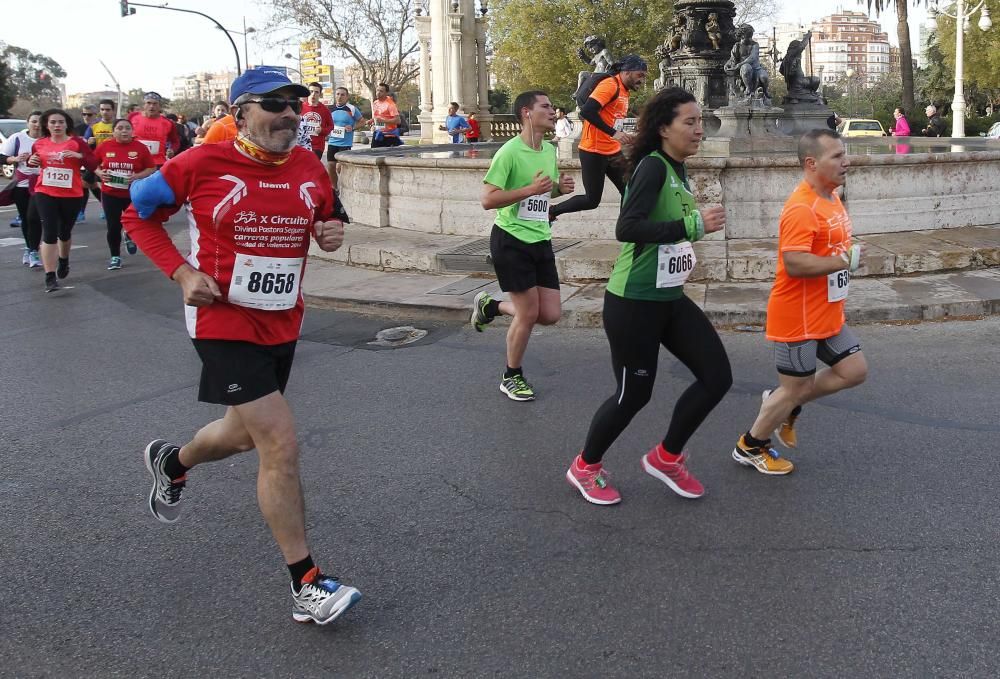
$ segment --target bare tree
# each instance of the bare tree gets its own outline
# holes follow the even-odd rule
[[[779,7],[778,0],[736,0],[735,4],[737,13],[734,22],[736,26],[744,23],[753,24],[762,22],[765,23],[771,22],[778,14]]]
[[[319,39],[331,46],[345,57],[353,58],[360,68],[363,82],[373,98],[377,83],[384,82],[394,91],[414,79],[419,71],[419,62],[414,56],[419,48],[414,29],[414,0],[271,0],[272,16],[268,32],[295,35],[305,39]]]

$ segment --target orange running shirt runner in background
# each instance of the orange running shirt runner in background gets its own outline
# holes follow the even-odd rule
[[[235,139],[238,133],[236,122],[234,118],[231,114],[227,114],[214,122],[209,128],[206,133],[202,143],[218,143]]]
[[[629,92],[622,81],[620,74],[602,80],[591,93],[590,98],[595,99],[601,106],[600,117],[608,126],[613,127],[617,130],[621,130],[621,121],[625,118],[629,103]],[[605,155],[613,155],[619,153],[621,149],[620,143],[585,120],[579,148],[584,151]]]
[[[774,285],[770,294],[767,311],[766,335],[768,340],[779,342],[791,342],[832,337],[838,333],[845,322],[844,301],[828,302],[828,275],[798,279],[789,275],[784,267],[783,252],[805,252],[824,257],[840,255],[851,248],[852,227],[850,219],[838,195],[834,193],[831,200],[820,197],[807,182],[802,181],[788,199],[780,216],[777,271]]]

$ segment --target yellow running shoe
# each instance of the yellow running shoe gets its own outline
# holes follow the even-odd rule
[[[755,468],[758,472],[768,475],[785,475],[790,473],[795,469],[792,462],[783,458],[771,447],[769,442],[764,446],[755,448],[750,446],[745,442],[745,434],[740,437],[732,452],[733,459],[739,464]]]
[[[794,427],[797,415],[789,415],[788,419],[782,423],[774,430],[774,434],[777,439],[785,448],[797,448],[797,436]],[[762,401],[767,401],[773,390],[767,389],[762,394]]]

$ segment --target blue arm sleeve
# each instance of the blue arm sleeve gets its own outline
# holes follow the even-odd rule
[[[129,193],[137,212],[142,219],[149,219],[158,207],[170,207],[176,205],[176,198],[173,190],[166,181],[161,173],[158,171],[148,177],[144,178],[132,183]]]

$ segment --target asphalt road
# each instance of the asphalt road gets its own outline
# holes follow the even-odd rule
[[[393,321],[310,311],[288,393],[299,422],[311,542],[320,565],[364,592],[362,603],[326,629],[292,622],[285,567],[256,508],[254,452],[191,472],[182,521],[167,527],[150,518],[145,504],[150,482],[140,452],[156,436],[181,442],[222,410],[195,401],[199,364],[185,333],[177,289],[139,255],[118,272],[105,271],[107,254],[92,202],[89,223],[79,226],[68,289],[53,297],[42,293],[42,273],[20,267],[20,246],[0,247],[0,339],[4,340],[0,461],[0,677],[990,677],[999,675],[998,580],[998,320],[857,329],[872,366],[869,383],[804,410],[794,475],[770,479],[733,463],[728,451],[756,414],[760,391],[774,380],[770,354],[761,334],[724,334],[737,384],[690,443],[693,470],[708,489],[700,501],[683,500],[642,472],[638,459],[663,433],[674,401],[690,377],[666,355],[653,399],[605,458],[625,501],[615,508],[588,506],[562,478],[597,406],[614,388],[606,343],[601,332],[547,328],[534,335],[525,366],[540,395],[534,404],[511,403],[497,391],[504,335],[430,323],[427,338],[404,348],[376,349],[366,343]]]

